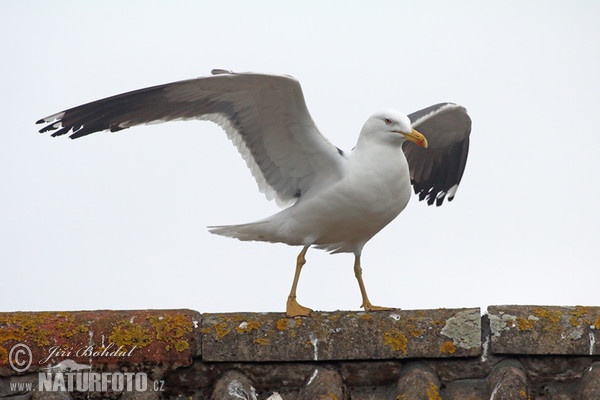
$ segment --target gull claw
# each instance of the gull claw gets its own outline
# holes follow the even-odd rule
[[[396,308],[388,307],[377,306],[370,304],[372,303],[367,303],[360,306],[365,309],[364,310],[368,312],[377,311],[391,311],[396,310]]]
[[[309,308],[303,306],[298,303],[295,297],[289,297],[286,306],[286,313],[288,317],[305,316],[310,316],[313,312],[313,310]]]

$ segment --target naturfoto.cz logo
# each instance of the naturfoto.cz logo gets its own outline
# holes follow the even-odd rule
[[[43,371],[38,373],[38,385],[35,389],[33,383],[25,384],[19,382],[11,383],[11,391],[19,391],[70,392],[130,392],[163,391],[164,381],[155,381],[149,380],[147,374],[143,372],[92,372],[91,361],[94,357],[130,357],[133,350],[125,351],[122,346],[117,347],[112,343],[100,350],[95,350],[92,345],[78,349],[67,349],[57,346],[49,348],[49,355],[40,361],[39,364],[47,363],[59,357],[68,357],[73,356],[90,358],[90,365],[78,363],[71,359],[63,359],[55,365],[50,364],[42,368]],[[9,363],[12,369],[20,373],[27,371],[33,362],[32,350],[25,344],[19,343],[12,347],[9,354]]]

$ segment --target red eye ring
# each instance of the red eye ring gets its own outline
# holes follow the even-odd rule
[[[390,125],[392,124],[392,120],[388,118],[385,118],[384,121],[386,124],[386,125]]]

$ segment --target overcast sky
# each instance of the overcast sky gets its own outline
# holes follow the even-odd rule
[[[126,91],[209,74],[212,68],[291,74],[301,81],[311,115],[325,136],[342,149],[351,150],[364,121],[374,112],[389,107],[408,113],[445,100],[465,105],[473,120],[470,152],[466,171],[454,201],[435,209],[413,197],[403,213],[364,247],[362,261],[366,286],[374,304],[411,309],[467,307],[506,304],[600,305],[599,189],[600,177],[598,110],[600,103],[600,2],[513,1],[267,2],[117,1],[85,2],[1,1],[0,22],[3,139],[0,148],[0,263],[2,269],[0,311],[43,310],[189,308],[204,312],[247,311],[284,311],[299,247],[238,241],[209,234],[205,226],[253,221],[278,211],[277,205],[264,199],[238,153],[218,127],[206,122],[182,122],[134,128],[114,134],[98,133],[75,141],[38,134],[34,121],[63,109]],[[330,255],[314,248],[308,252],[298,291],[300,303],[318,310],[357,309],[362,302],[352,269],[353,255]]]

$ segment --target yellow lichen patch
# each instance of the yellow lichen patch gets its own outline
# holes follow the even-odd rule
[[[126,349],[130,349],[134,347],[138,348],[142,348],[149,345],[152,340],[151,332],[136,324],[131,323],[127,321],[125,321],[114,327],[109,337],[109,341],[118,346],[122,346]]]
[[[532,399],[531,398],[525,390],[521,389],[519,393],[524,399],[528,400]]]
[[[441,349],[442,353],[451,354],[455,353],[456,352],[456,348],[454,344],[450,341],[447,341],[442,344]]]
[[[524,330],[529,330],[533,329],[534,325],[533,321],[528,319],[522,318],[517,318],[516,320],[516,324],[519,329],[519,330],[523,331]]]
[[[189,348],[189,344],[187,341],[183,340],[178,340],[174,345],[175,350],[179,352],[181,352],[188,349]]]
[[[532,309],[533,314],[537,317],[541,319],[546,319],[553,323],[558,323],[560,322],[562,318],[562,314],[560,311],[556,310],[552,310],[550,311],[542,307],[536,307]]]
[[[394,351],[402,351],[405,355],[407,351],[407,346],[408,340],[404,334],[395,329],[384,333],[383,338],[385,344],[390,346]]]
[[[442,398],[440,395],[436,385],[434,383],[430,383],[430,385],[428,389],[426,389],[426,393],[429,400],[442,400]]]
[[[286,330],[288,327],[288,318],[282,318],[278,320],[276,324],[278,330]]]
[[[336,314],[328,315],[327,318],[330,321],[335,321],[333,322],[340,320],[343,315],[342,313],[338,313]],[[349,313],[348,312],[348,316],[354,316],[353,314]]]
[[[71,329],[64,332],[64,337],[69,338],[81,333],[86,333],[89,331],[88,327],[82,324],[79,325]]]
[[[542,330],[546,332],[557,332],[561,330],[560,324],[562,317],[562,313],[558,310],[549,310],[543,307],[536,307],[532,309],[533,315],[539,318],[541,325]]]
[[[223,322],[224,323],[218,323],[214,325],[215,332],[218,338],[221,338],[225,336],[230,333],[230,330],[227,323]]]
[[[53,317],[56,318],[55,314],[45,312],[41,313],[22,313],[6,314],[0,317],[0,344],[10,340],[23,340],[26,338],[32,341],[39,346],[46,346],[50,344],[48,337],[53,337],[53,332],[49,329],[44,329],[44,326],[48,323],[48,319]]]
[[[408,328],[409,328],[409,334],[413,337],[420,337],[426,331],[423,329],[418,329],[414,324],[410,324]]]
[[[360,315],[360,318],[364,320],[368,320],[372,319],[372,318],[371,314],[367,313],[363,313],[365,314]]]
[[[329,393],[322,395],[319,396],[319,399],[336,400],[338,400],[338,398],[335,394]]]
[[[235,328],[237,332],[242,333],[247,333],[252,331],[253,330],[258,329],[261,327],[261,323],[255,320],[251,320],[247,322],[242,322],[239,326]]]
[[[299,328],[302,324],[301,318],[299,317],[295,317],[297,318],[282,318],[277,321],[276,325],[278,330],[282,331],[290,329],[295,329]],[[292,336],[295,336],[295,332],[292,332]]]
[[[442,328],[446,325],[446,321],[444,320],[438,320],[436,319],[431,321],[431,325]]]
[[[173,314],[175,315],[155,316],[151,316],[147,318],[150,323],[156,332],[156,339],[166,343],[165,349],[168,351],[173,347],[178,351],[182,351],[190,347],[185,340],[180,339],[185,335],[193,331],[193,322],[184,315],[182,314]],[[185,342],[187,346],[183,345],[181,342]],[[182,350],[177,350],[178,348]]]
[[[595,327],[595,329],[599,329],[600,331],[600,315],[598,315],[598,316],[595,320],[593,324]]]
[[[268,345],[269,343],[269,339],[265,338],[256,338],[254,341],[254,343],[256,343],[260,345]]]
[[[8,352],[4,347],[0,346],[0,363],[2,363],[3,364],[8,362]]]
[[[590,314],[590,307],[581,306],[577,306],[569,312],[570,317],[569,319],[572,326],[575,327],[583,325],[592,325],[592,318]]]

